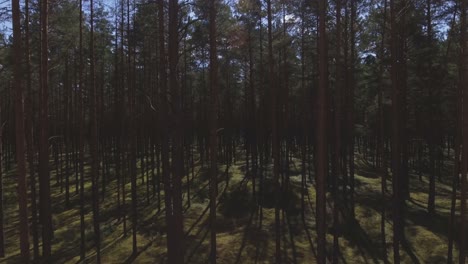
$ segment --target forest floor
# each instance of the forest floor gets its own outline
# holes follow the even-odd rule
[[[262,223],[260,223],[260,211],[252,200],[252,181],[245,181],[245,158],[239,157],[230,167],[219,166],[219,198],[217,219],[218,263],[274,263],[275,248],[274,195],[265,194]],[[381,237],[381,176],[357,153],[356,159],[355,194],[355,211],[356,221],[339,221],[339,263],[392,263],[391,179],[387,179],[386,244],[387,260],[384,261]],[[123,231],[123,221],[118,219],[116,180],[107,183],[104,199],[100,199],[100,223],[102,242],[102,263],[166,263],[165,212],[157,208],[157,197],[151,196],[148,204],[146,194],[146,186],[138,174],[138,254],[132,257],[131,217],[127,217],[127,236]],[[416,174],[410,176],[410,198],[407,202],[405,229],[406,242],[401,247],[402,263],[446,263],[451,188],[449,182],[451,173],[448,167],[443,174],[444,182],[436,181],[436,214],[430,217],[427,212],[428,178],[423,176],[421,182]],[[315,214],[315,189],[313,183],[308,182],[308,192],[306,196],[305,217],[301,215],[300,187],[301,183],[301,161],[293,158],[290,170],[290,206],[281,211],[281,249],[284,263],[315,263],[316,249]],[[75,191],[74,176],[70,180],[70,205],[65,207],[65,191],[56,184],[55,170],[51,172],[54,234],[52,263],[79,263],[80,225],[79,196]],[[185,263],[208,263],[209,246],[208,211],[209,197],[207,171],[196,166],[194,179],[191,184],[191,203],[189,207],[185,191],[184,201]],[[19,249],[16,186],[13,169],[4,175],[4,189],[6,258],[0,259],[0,263],[18,263]],[[87,178],[86,191],[86,240],[87,250],[85,263],[95,263],[91,202],[91,183]],[[332,209],[327,207],[327,218],[329,229],[327,233],[328,253],[332,248]],[[128,196],[126,202],[130,210],[130,182],[126,186]],[[455,246],[454,256],[459,254]],[[328,196],[330,208],[332,200]],[[265,188],[267,193],[272,188]]]

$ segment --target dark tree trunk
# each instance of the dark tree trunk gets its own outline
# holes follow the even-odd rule
[[[0,102],[0,257],[5,257],[5,246],[4,217],[4,198],[3,191],[4,193],[3,186],[3,168],[2,164],[3,160],[3,130],[4,124],[2,120],[2,111],[1,106],[2,108],[1,99]]]
[[[39,150],[39,173],[40,207],[40,215],[42,227],[43,253],[43,258],[47,262],[51,255],[51,242],[53,234],[52,224],[51,209],[50,179],[49,168],[49,153],[48,130],[49,126],[48,95],[48,30],[48,0],[41,0],[41,58],[40,79],[41,83],[40,88],[40,107]]]
[[[20,18],[20,9],[19,0],[12,0],[12,12],[14,59],[14,65],[13,80],[15,99],[15,126],[16,150],[17,172],[17,188],[19,211],[19,223],[20,243],[21,261],[28,264],[30,259],[29,244],[28,211],[26,169],[26,162],[25,129],[24,125],[25,119],[23,100],[24,99],[22,83],[22,63],[23,57]]]
[[[459,83],[463,98],[462,113],[462,134],[461,179],[461,191],[460,198],[461,202],[460,207],[460,242],[459,246],[460,250],[459,259],[459,263],[462,264],[466,263],[467,249],[467,199],[468,183],[467,181],[468,167],[468,97],[467,80],[468,76],[467,59],[468,59],[466,31],[467,30],[466,19],[467,5],[466,0],[462,0],[461,11],[461,28],[460,45],[461,55],[460,53],[461,63],[460,67],[461,71],[460,81]]]
[[[386,161],[387,157],[384,152],[385,145],[384,130],[383,88],[384,61],[385,51],[385,46],[387,22],[387,5],[388,1],[384,0],[383,15],[383,20],[381,30],[381,40],[379,50],[380,62],[378,79],[379,77],[378,105],[378,109],[379,129],[377,145],[376,149],[377,155],[377,165],[380,171],[381,175],[381,193],[382,197],[381,212],[381,239],[383,256],[384,260],[387,260],[386,237],[385,227],[386,215],[386,184],[387,170]]]
[[[447,264],[453,264],[453,250],[454,240],[456,236],[455,225],[456,210],[457,190],[458,180],[460,173],[460,163],[461,165],[460,154],[461,150],[460,146],[462,138],[461,130],[462,120],[462,102],[463,88],[466,83],[466,81],[462,66],[466,65],[463,56],[460,56],[459,65],[459,83],[456,89],[456,117],[453,143],[454,153],[454,168],[452,181],[451,204],[448,237],[448,247]],[[466,29],[466,3],[463,4],[465,11],[462,11],[461,22],[462,29]],[[460,44],[466,48],[464,40],[466,41],[466,31],[461,33]],[[456,12],[458,5],[455,8],[454,14],[451,26],[453,28],[455,25]],[[448,148],[450,148],[450,144],[448,144]],[[464,18],[465,22],[462,22]]]
[[[218,172],[217,167],[217,150],[218,146],[217,137],[217,127],[218,105],[218,86],[217,73],[218,69],[216,36],[217,32],[216,25],[216,20],[217,4],[216,0],[210,0],[209,23],[210,62],[210,82],[211,92],[210,90],[211,100],[210,127],[210,175],[211,173],[210,182],[210,225],[211,237],[210,262],[213,264],[217,263],[216,242],[216,207],[218,178],[217,175]]]
[[[80,5],[79,24],[79,79],[78,102],[78,113],[77,113],[79,121],[78,129],[79,137],[78,135],[79,158],[80,189],[79,193],[80,197],[80,259],[84,260],[86,252],[85,221],[85,215],[84,184],[85,180],[84,171],[84,128],[84,123],[83,96],[84,92],[83,87],[83,32],[83,27],[82,25],[83,21],[83,17],[82,0],[80,0],[79,5]]]
[[[349,79],[348,110],[348,144],[349,158],[348,160],[349,164],[350,186],[350,194],[351,216],[354,220],[355,216],[355,212],[354,195],[355,190],[354,161],[354,97],[354,89],[356,84],[355,77],[356,51],[356,39],[355,41],[356,35],[355,29],[356,19],[356,5],[354,0],[350,0],[350,13],[351,11],[350,20],[350,58]]]
[[[328,101],[327,97],[328,83],[328,66],[327,57],[328,51],[327,47],[326,24],[326,14],[328,5],[326,0],[319,0],[319,25],[318,30],[319,38],[318,42],[319,62],[319,85],[317,93],[317,107],[318,105],[317,119],[316,164],[316,184],[317,192],[316,190],[317,240],[317,262],[320,264],[326,264],[326,179],[328,172],[328,154],[327,123]]]
[[[30,56],[29,23],[30,23],[29,0],[25,0],[25,45],[26,67],[27,94],[25,100],[25,132],[27,147],[27,157],[29,166],[30,178],[31,206],[31,228],[33,240],[33,249],[34,259],[39,259],[39,244],[38,229],[37,208],[36,185],[36,178],[35,176],[36,170],[34,162],[34,147],[33,126],[34,122],[32,98],[32,84]]]
[[[172,191],[170,177],[169,150],[168,139],[169,141],[169,132],[166,124],[169,119],[167,87],[167,69],[165,46],[164,0],[159,0],[158,3],[159,49],[160,54],[159,59],[160,59],[159,66],[159,79],[161,103],[161,116],[160,120],[161,128],[161,152],[162,178],[164,186],[164,194],[165,208],[167,232],[167,242],[168,262],[172,263],[176,263],[177,259],[177,252],[174,243],[175,239],[173,229],[174,229],[172,201]]]
[[[99,213],[98,181],[99,173],[98,133],[97,120],[97,96],[95,78],[95,68],[94,45],[94,13],[93,0],[90,0],[90,85],[91,83],[90,92],[90,143],[91,165],[92,193],[93,217],[94,236],[96,249],[96,257],[97,263],[101,263],[100,236]]]
[[[342,76],[343,68],[341,54],[341,43],[342,39],[341,24],[341,16],[342,6],[341,0],[337,0],[336,5],[336,68],[335,101],[334,106],[335,115],[334,120],[334,137],[333,168],[332,167],[333,174],[333,180],[332,184],[333,192],[333,256],[332,263],[338,263],[339,246],[338,235],[338,203],[339,205],[338,196],[338,182],[341,175],[341,154],[342,150],[341,148],[342,102]]]
[[[169,8],[168,41],[169,81],[169,87],[172,97],[172,111],[173,116],[172,120],[174,124],[172,146],[172,195],[174,244],[174,261],[170,263],[176,264],[183,263],[184,255],[182,201],[182,189],[181,182],[183,174],[183,129],[182,125],[183,119],[181,103],[181,93],[180,86],[178,82],[178,78],[177,67],[179,55],[179,41],[178,26],[179,16],[178,18],[179,5],[178,0],[169,0]]]
[[[461,162],[460,157],[460,152],[461,150],[460,145],[462,138],[461,130],[462,118],[462,97],[465,78],[463,74],[462,67],[460,67],[464,65],[463,57],[461,55],[459,63],[459,84],[456,92],[457,96],[456,103],[456,109],[457,113],[455,126],[454,139],[454,168],[452,182],[451,204],[449,225],[448,236],[448,249],[447,264],[453,264],[453,250],[454,240],[456,235],[455,230],[456,204],[457,196],[457,190],[458,180],[460,173],[460,166]],[[462,33],[462,38],[466,38],[466,33]],[[462,23],[463,27],[467,25]],[[461,45],[464,42],[460,42]],[[466,13],[463,15],[466,16]]]
[[[271,135],[273,162],[273,179],[275,191],[275,246],[276,244],[275,257],[276,263],[282,263],[281,254],[281,241],[280,218],[280,204],[281,200],[279,176],[280,162],[277,117],[277,99],[276,78],[274,78],[274,67],[273,50],[272,27],[272,15],[271,0],[267,0],[268,34],[268,56],[269,70],[270,100],[270,122],[272,137]]]
[[[401,89],[400,85],[401,71],[401,50],[399,46],[399,39],[398,28],[399,22],[397,17],[400,10],[400,1],[396,0],[390,0],[391,26],[391,70],[392,92],[392,144],[391,148],[392,154],[392,176],[393,198],[393,241],[394,263],[400,263],[400,259],[399,248],[401,236],[400,232],[401,220],[401,194],[400,185],[401,175],[401,147],[400,134],[401,130],[400,125],[400,97]]]
[[[130,29],[130,0],[127,0],[127,31],[128,45],[127,70],[128,96],[129,115],[127,116],[127,120],[129,140],[129,167],[131,186],[131,199],[132,201],[131,206],[132,236],[132,255],[136,257],[137,251],[137,185],[137,152],[136,148],[138,143],[137,139],[136,116],[135,94],[136,92],[135,51],[135,44],[134,34]]]

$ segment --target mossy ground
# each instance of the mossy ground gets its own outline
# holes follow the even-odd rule
[[[232,166],[220,166],[219,198],[217,220],[218,263],[274,263],[275,247],[274,208],[264,208],[261,226],[259,207],[251,200],[252,181],[244,181],[245,169],[244,158],[240,156]],[[100,197],[100,225],[102,236],[102,263],[167,263],[164,210],[158,210],[156,197],[150,196],[150,203],[146,198],[146,186],[138,174],[138,254],[132,257],[131,218],[127,218],[127,236],[123,235],[123,220],[118,218],[116,180],[108,182],[104,197]],[[386,244],[387,260],[383,259],[383,247],[381,241],[381,219],[380,214],[382,206],[380,189],[381,179],[374,169],[357,155],[355,207],[356,221],[341,221],[339,228],[340,263],[377,263],[392,262],[391,183],[388,179],[386,233]],[[450,187],[447,182],[436,182],[436,216],[427,215],[428,179],[424,176],[421,182],[415,174],[410,177],[411,196],[407,203],[405,227],[406,243],[401,247],[402,263],[446,263],[447,238],[450,208]],[[315,218],[315,189],[313,183],[308,182],[308,192],[306,196],[305,217],[300,214],[300,161],[293,159],[290,172],[291,200],[294,204],[281,212],[281,243],[283,263],[315,263],[316,245]],[[74,175],[70,179],[70,206],[65,206],[65,194],[55,182],[55,170],[51,172],[54,234],[52,263],[79,263],[80,224],[79,195],[75,192]],[[184,205],[185,263],[208,263],[209,246],[208,211],[208,191],[206,170],[197,165],[191,187],[191,203],[189,207],[184,191]],[[4,189],[6,258],[0,259],[0,263],[18,263],[19,250],[16,187],[13,169],[4,175]],[[86,241],[87,249],[85,263],[95,263],[91,203],[91,183],[87,178],[86,191]],[[327,209],[329,230],[327,235],[328,249],[332,249],[331,209]],[[126,185],[127,193],[126,207],[130,210],[130,182]],[[444,172],[443,178],[451,178],[450,169]],[[459,254],[455,245],[455,258]]]

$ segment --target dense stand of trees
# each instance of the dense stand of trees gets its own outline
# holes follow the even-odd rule
[[[447,252],[438,261],[465,263],[467,259],[468,103],[467,0],[438,1],[434,0],[325,0],[313,1],[243,0],[234,2],[219,0],[155,0],[80,1],[11,0],[11,6],[0,2],[0,20],[5,28],[0,34],[0,258],[16,255],[21,263],[36,261],[51,263],[59,259],[60,229],[54,216],[64,211],[76,212],[79,223],[79,259],[103,262],[110,225],[132,241],[131,261],[136,259],[143,246],[141,230],[148,228],[148,217],[141,209],[149,210],[152,228],[158,215],[164,215],[164,225],[156,234],[166,239],[165,262],[170,263],[191,263],[190,233],[195,225],[186,220],[187,212],[205,187],[208,191],[206,209],[200,218],[209,210],[207,225],[210,232],[208,262],[220,262],[219,238],[223,218],[239,208],[224,209],[235,192],[249,198],[260,229],[264,222],[272,220],[275,243],[269,260],[276,263],[289,263],[286,238],[292,227],[293,210],[297,209],[308,235],[307,219],[313,217],[316,231],[314,255],[318,263],[341,263],[346,229],[358,229],[362,214],[358,191],[362,191],[360,177],[367,173],[378,179],[379,185],[367,192],[378,192],[376,210],[379,214],[378,259],[400,264],[411,246],[407,231],[414,222],[411,218],[412,202],[422,207],[428,220],[446,218]],[[234,178],[228,170],[239,165],[242,176],[238,187],[230,187]],[[8,236],[18,240],[18,252],[8,252]],[[5,225],[16,220],[15,233],[5,232]],[[292,173],[297,166],[300,176],[297,181]],[[13,202],[16,213],[6,215]],[[413,197],[423,193],[423,203]],[[239,202],[240,210],[251,210]],[[269,220],[268,208],[274,210]]]

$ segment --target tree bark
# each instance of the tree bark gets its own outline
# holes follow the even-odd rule
[[[49,126],[48,93],[48,69],[48,4],[48,0],[40,0],[41,10],[41,50],[40,87],[40,110],[39,153],[39,173],[40,207],[40,215],[42,227],[43,253],[43,258],[47,261],[51,255],[51,242],[53,234],[52,224],[51,209],[50,179],[49,168],[49,149],[48,130]]]
[[[26,166],[25,129],[24,125],[25,121],[24,110],[24,99],[22,83],[22,70],[23,56],[20,17],[20,9],[19,0],[12,0],[12,13],[14,58],[14,62],[13,82],[15,94],[15,126],[17,173],[17,189],[19,209],[19,223],[20,243],[21,261],[28,264],[30,259],[29,244],[28,210],[27,193]]]
[[[390,0],[391,46],[391,71],[392,93],[392,144],[391,148],[392,154],[392,171],[393,203],[393,243],[394,263],[400,263],[399,245],[400,243],[400,195],[401,152],[400,141],[400,85],[400,71],[401,63],[400,50],[398,46],[399,41],[398,26],[398,22],[397,17],[400,10],[394,2],[400,3],[396,0]]]
[[[281,200],[279,176],[280,163],[278,134],[277,117],[277,99],[276,78],[274,78],[274,65],[273,50],[272,27],[272,15],[271,0],[267,0],[268,37],[268,59],[269,67],[270,103],[270,124],[272,132],[271,143],[272,141],[273,169],[273,179],[275,191],[275,250],[275,255],[276,263],[281,263],[281,249],[280,210],[280,204]]]
[[[178,25],[179,17],[178,13],[179,9],[179,5],[178,0],[169,0],[169,12],[168,37],[169,87],[172,97],[173,132],[172,158],[172,178],[170,183],[172,184],[172,201],[173,213],[172,211],[174,247],[173,250],[174,254],[172,263],[176,264],[183,263],[184,256],[183,229],[182,200],[182,192],[181,181],[183,174],[183,130],[182,123],[183,119],[181,103],[181,93],[178,78],[177,68],[179,55],[179,42]]]
[[[338,263],[339,246],[338,233],[338,203],[339,205],[338,196],[338,182],[341,175],[341,155],[342,151],[341,147],[342,103],[342,75],[343,69],[341,53],[341,43],[342,39],[341,18],[342,4],[341,0],[336,0],[336,72],[335,99],[334,112],[335,110],[334,127],[334,135],[333,170],[333,210],[333,260],[332,258],[333,263]]]
[[[319,37],[318,41],[319,71],[319,85],[317,93],[317,132],[316,151],[317,156],[316,179],[316,184],[317,188],[316,192],[317,238],[317,262],[320,264],[326,264],[326,179],[328,172],[328,149],[327,122],[328,102],[327,98],[328,80],[328,65],[327,58],[328,54],[326,28],[326,14],[328,5],[326,0],[319,0],[319,24],[318,31]]]
[[[211,103],[210,126],[210,171],[211,175],[210,180],[210,221],[211,241],[210,262],[213,264],[217,263],[216,242],[216,207],[218,178],[217,175],[218,172],[217,167],[217,155],[218,151],[217,132],[218,102],[218,86],[217,73],[218,69],[216,36],[217,32],[216,25],[216,20],[217,4],[216,0],[210,0],[209,23],[210,60],[210,71]]]
[[[3,192],[4,194],[3,185],[3,165],[2,167],[3,161],[3,130],[4,124],[2,120],[2,103],[0,99],[0,257],[5,257],[5,246],[4,217],[4,197]]]
[[[94,1],[90,0],[90,77],[91,81],[90,94],[90,143],[91,165],[92,193],[93,217],[94,236],[96,249],[96,257],[97,263],[101,263],[100,236],[99,213],[98,181],[99,173],[99,164],[98,143],[97,110],[97,98],[95,74],[95,66],[94,43]]]
[[[467,5],[466,0],[462,0],[461,9],[461,23],[460,50],[461,52],[460,57],[462,61],[460,66],[461,70],[460,82],[459,83],[463,98],[462,113],[462,145],[461,168],[461,193],[460,197],[461,201],[460,206],[460,246],[459,263],[462,264],[466,263],[467,249],[467,197],[468,185],[467,181],[468,167],[468,93],[467,83],[468,73],[467,61],[468,59],[467,44],[467,39],[466,35],[467,25],[466,19]]]
[[[387,5],[388,1],[384,0],[383,15],[383,20],[381,30],[381,40],[379,50],[380,63],[379,68],[379,74],[378,109],[379,129],[377,147],[377,162],[381,175],[381,193],[382,197],[381,212],[381,235],[383,258],[387,260],[386,237],[385,227],[386,215],[386,188],[387,167],[386,156],[384,152],[385,145],[384,130],[383,88],[384,61],[385,51],[385,42],[387,23]]]

